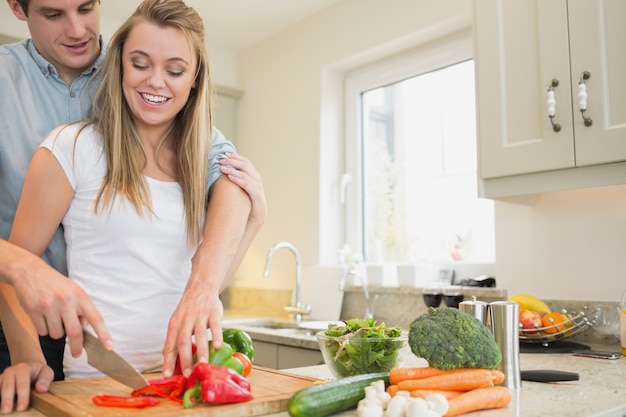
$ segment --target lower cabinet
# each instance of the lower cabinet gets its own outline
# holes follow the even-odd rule
[[[274,369],[285,369],[325,364],[320,351],[316,350],[283,345],[268,342],[258,341],[254,341],[254,347],[255,351],[254,364],[258,366]]]

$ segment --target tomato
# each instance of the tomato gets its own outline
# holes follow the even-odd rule
[[[240,352],[233,352],[232,356],[237,359],[242,363],[243,367],[243,376],[248,376],[250,373],[252,369],[252,361],[244,354]]]

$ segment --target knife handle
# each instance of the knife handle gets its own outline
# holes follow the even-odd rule
[[[521,370],[521,379],[526,381],[541,382],[552,382],[575,381],[579,380],[579,374],[577,373],[555,370]]]

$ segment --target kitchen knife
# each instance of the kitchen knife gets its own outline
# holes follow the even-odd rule
[[[149,385],[148,381],[133,367],[114,351],[105,349],[100,342],[98,338],[86,331],[83,331],[84,347],[87,354],[89,364],[113,379],[131,388],[136,389]]]
[[[555,370],[550,370],[547,369],[543,370],[521,370],[521,379],[526,381],[543,382],[552,382],[575,381],[579,380],[579,374],[577,373]]]

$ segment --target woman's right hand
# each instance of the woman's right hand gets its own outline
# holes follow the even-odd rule
[[[47,364],[39,362],[33,362],[29,363],[20,363],[7,368],[0,375],[0,413],[4,414],[8,414],[14,411],[20,412],[27,410],[30,404],[30,399],[31,387],[34,387],[39,393],[47,392],[54,377],[54,371]]]

